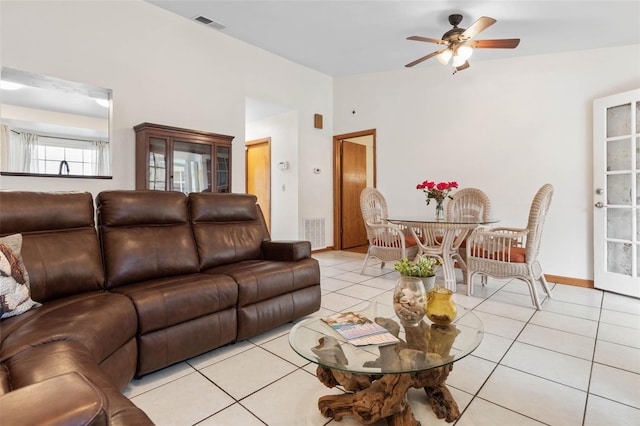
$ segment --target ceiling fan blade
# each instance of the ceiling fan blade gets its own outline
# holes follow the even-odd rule
[[[427,42],[439,44],[445,44],[445,41],[439,39],[435,39],[426,37],[418,36],[411,36],[406,39],[409,40]]]
[[[488,17],[482,16],[476,21],[460,35],[461,40],[468,40],[476,36],[483,31],[496,22],[496,20]]]
[[[466,69],[470,67],[470,65],[468,61],[464,61],[466,62],[460,66],[456,67],[456,71],[460,71]]]
[[[443,51],[441,50],[439,50],[431,53],[416,60],[410,63],[405,65],[405,67],[411,67],[420,63],[437,55]]]
[[[470,47],[477,48],[514,48],[518,46],[521,40],[516,38],[514,39],[506,39],[484,40],[479,40],[471,41],[467,43]]]

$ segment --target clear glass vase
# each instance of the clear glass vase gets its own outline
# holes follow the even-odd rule
[[[435,219],[438,220],[444,220],[445,218],[444,208],[443,203],[442,201],[438,201],[436,202]]]
[[[425,308],[426,294],[422,279],[415,277],[401,276],[398,280],[395,287],[393,299],[393,304],[394,310],[401,323],[405,326],[417,326],[425,315]]]

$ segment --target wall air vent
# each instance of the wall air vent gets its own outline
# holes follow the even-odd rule
[[[304,239],[311,242],[312,249],[319,249],[327,247],[325,241],[325,218],[318,218],[316,219],[304,219]]]
[[[194,20],[219,30],[226,28],[226,26],[218,22],[212,20],[208,18],[201,15],[193,18]]]

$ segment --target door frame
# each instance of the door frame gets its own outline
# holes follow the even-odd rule
[[[334,224],[333,230],[334,250],[342,250],[341,232],[342,228],[342,219],[341,215],[342,207],[341,203],[342,195],[342,162],[341,147],[342,141],[365,136],[371,136],[373,140],[372,149],[373,147],[373,185],[375,188],[377,184],[376,161],[376,129],[370,129],[361,131],[338,135],[333,136],[333,180],[334,210],[333,214],[334,218],[333,222]]]
[[[267,185],[269,196],[269,204],[270,205],[266,206],[268,215],[268,219],[266,225],[270,233],[271,231],[271,191],[271,137],[267,137],[265,138],[261,138],[245,142],[245,193],[248,193],[248,183],[249,174],[248,165],[248,151],[250,147],[255,145],[266,144],[268,148],[269,154],[269,163],[267,172]],[[260,207],[264,210],[264,206]]]

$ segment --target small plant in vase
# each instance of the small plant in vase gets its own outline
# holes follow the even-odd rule
[[[413,262],[406,258],[404,258],[399,262],[395,263],[394,269],[404,276],[420,278],[423,282],[426,291],[430,291],[434,285],[437,268],[440,264],[439,259],[431,257],[419,256],[415,262]]]
[[[426,299],[426,287],[431,288],[435,279],[435,268],[439,263],[437,259],[425,257],[419,257],[414,263],[405,258],[395,264],[394,269],[402,274],[396,284],[393,297],[393,306],[396,313],[402,324],[406,326],[417,326],[425,315],[426,311],[425,307]],[[429,284],[425,285],[423,281],[433,280]]]

